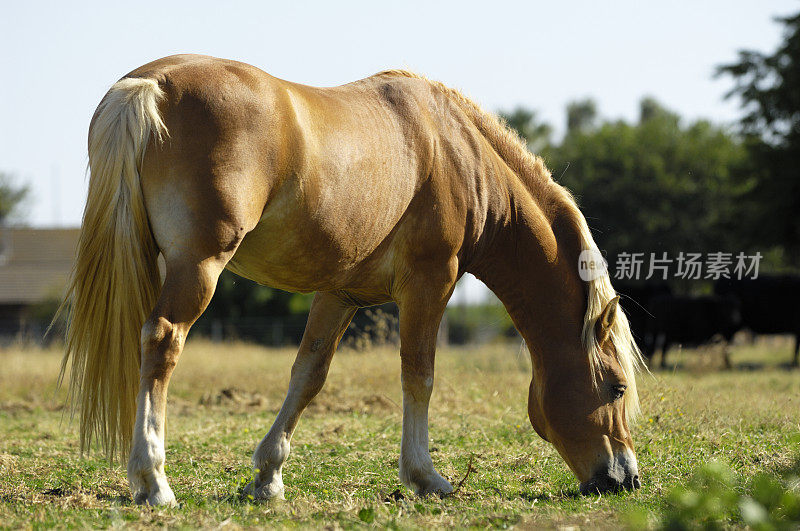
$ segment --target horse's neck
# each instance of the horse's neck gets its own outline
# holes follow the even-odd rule
[[[570,218],[577,211],[565,204],[563,208],[552,204],[542,206],[527,191],[511,186],[509,211],[498,217],[503,221],[495,230],[492,241],[487,245],[471,271],[489,287],[503,303],[532,353],[580,349],[580,332],[582,328],[586,297],[583,284],[578,273],[578,257],[582,246],[576,225]]]

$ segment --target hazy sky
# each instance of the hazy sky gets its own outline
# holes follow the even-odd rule
[[[780,39],[779,27],[770,21],[773,16],[798,11],[797,1],[607,2],[429,2],[201,2],[4,2],[0,24],[0,169],[32,184],[34,194],[25,219],[35,225],[79,225],[85,195],[86,133],[92,112],[109,86],[127,71],[158,57],[181,52],[196,52],[247,61],[281,78],[316,85],[337,85],[392,67],[410,68],[459,88],[490,110],[509,109],[521,104],[539,111],[543,118],[563,130],[565,103],[588,95],[597,99],[602,116],[636,119],[639,98],[651,94],[684,115],[731,123],[737,116],[736,104],[721,100],[731,81],[711,79],[715,65],[733,60],[738,48],[773,49]]]

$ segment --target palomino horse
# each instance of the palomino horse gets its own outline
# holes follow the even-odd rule
[[[219,274],[225,267],[249,279],[286,290],[316,293],[281,412],[253,455],[255,478],[246,490],[258,500],[283,496],[282,469],[299,416],[323,386],[336,346],[358,307],[395,300],[400,312],[403,419],[399,471],[401,481],[421,495],[451,493],[452,485],[435,471],[428,449],[428,407],[432,390],[437,329],[457,279],[467,270],[482,280],[503,302],[530,349],[533,370],[528,403],[529,418],[538,435],[554,445],[581,482],[582,492],[638,487],[640,483],[628,422],[638,408],[635,373],[642,361],[607,275],[584,282],[579,275],[579,253],[596,249],[585,220],[568,192],[552,180],[541,159],[530,154],[516,135],[457,91],[405,71],[387,71],[338,88],[314,88],[277,79],[250,65],[205,56],[183,55],[156,60],[129,73],[111,87],[94,114],[89,133],[90,185],[75,269],[68,290],[69,319],[63,372],[71,360],[71,396],[81,415],[81,448],[99,438],[109,455],[130,453],[127,471],[135,502],[158,505],[176,502],[164,472],[166,389],[188,333],[212,297]],[[156,260],[160,252],[166,264],[163,285]]]

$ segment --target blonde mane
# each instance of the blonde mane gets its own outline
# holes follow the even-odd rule
[[[387,70],[377,75],[389,77],[397,76],[421,79],[427,82],[436,90],[445,95],[462,110],[512,171],[520,178],[543,209],[548,212],[553,204],[564,205],[579,234],[582,250],[598,250],[586,221],[571,193],[565,188],[554,181],[542,158],[530,152],[524,140],[497,116],[484,110],[457,90],[412,72],[401,70]],[[628,419],[632,420],[638,415],[640,408],[636,380],[637,373],[646,367],[641,352],[632,335],[627,317],[619,308],[609,334],[618,360],[627,380],[628,390],[625,394],[625,408]],[[602,374],[599,346],[595,334],[595,325],[603,309],[617,295],[607,274],[585,283],[587,296],[587,302],[582,333],[582,342],[590,363],[593,383],[597,387],[596,375]]]
[[[419,74],[403,70],[388,70],[379,73],[378,76],[392,77],[397,76],[424,80],[435,90],[443,94],[465,114],[506,164],[525,184],[537,200],[544,198],[554,184],[560,188],[552,179],[543,159],[529,151],[525,142],[518,134],[496,115],[485,111],[477,104],[455,89],[447,86],[440,82],[431,80]]]
[[[626,414],[629,421],[635,419],[641,410],[638,394],[636,376],[646,366],[641,352],[631,332],[628,319],[623,310],[618,308],[611,328],[609,337],[615,349],[618,361],[626,377],[628,389],[624,396]],[[587,304],[582,335],[582,342],[588,354],[593,376],[593,384],[598,385],[593,375],[602,374],[600,356],[600,348],[596,338],[596,323],[603,309],[616,295],[607,273],[585,283],[587,287]],[[583,249],[599,252],[584,217],[576,206],[577,218]]]

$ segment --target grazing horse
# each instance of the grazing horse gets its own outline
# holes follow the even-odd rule
[[[290,291],[316,292],[283,405],[274,423],[253,454],[254,479],[245,490],[257,500],[283,496],[282,470],[299,416],[323,386],[336,346],[357,308],[395,300],[399,308],[403,414],[399,470],[401,481],[421,495],[451,493],[452,485],[435,471],[428,447],[428,407],[434,383],[434,357],[438,325],[458,278],[466,271],[474,274],[500,297],[529,348],[533,365],[527,412],[537,433],[556,447],[587,493],[640,486],[629,421],[638,408],[635,373],[642,360],[607,275],[586,282],[578,275],[581,250],[596,249],[585,220],[569,193],[552,179],[541,159],[530,154],[516,135],[457,91],[405,71],[387,71],[340,87],[316,88],[277,79],[248,64],[204,56],[180,55],[156,60],[129,73],[112,86],[95,111],[89,130],[90,181],[77,258],[64,306],[69,312],[63,374],[70,363],[71,397],[81,416],[81,449],[99,439],[110,456],[129,453],[127,472],[135,502],[156,505],[176,502],[164,472],[166,390],[191,326],[206,308],[224,267],[257,282]],[[157,260],[160,252],[166,264],[162,284]]]

